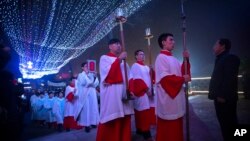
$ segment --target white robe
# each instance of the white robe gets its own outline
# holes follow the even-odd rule
[[[55,97],[51,98],[45,98],[44,105],[45,110],[46,108],[46,122],[55,122],[56,120],[54,113],[52,111],[53,106],[55,101]]]
[[[34,106],[36,112],[37,118],[37,120],[46,120],[46,109],[44,107],[45,98],[44,97],[40,97],[35,101]]]
[[[88,77],[86,73],[84,71],[78,75],[77,80],[77,84],[76,82],[77,87],[76,96],[77,96],[76,100],[75,113],[75,117],[74,115],[75,120],[78,120],[79,117],[81,112],[82,112],[84,106],[86,105],[87,99],[88,96],[86,87],[90,86],[92,82],[91,81]]]
[[[37,120],[37,115],[38,117],[37,113],[37,110],[35,106],[36,101],[40,98],[35,94],[33,94],[30,98],[31,113],[31,120]]]
[[[84,102],[82,109],[81,113],[80,111],[80,116],[78,122],[79,125],[84,126],[97,125],[99,122],[99,115],[97,99],[96,90],[95,88],[99,85],[99,81],[98,78],[95,78],[94,80],[94,76],[92,73],[89,73],[85,75],[87,75],[88,76],[83,78],[87,80],[80,81],[82,82],[84,81],[87,83],[84,83],[82,89],[86,89],[84,91],[86,96]],[[88,83],[89,82],[91,83]]]
[[[110,70],[112,63],[118,58],[106,55],[102,55],[100,59],[100,65],[99,63],[101,81],[100,82],[100,123],[105,123],[114,119],[121,118],[119,117],[124,117],[125,115],[129,115],[134,114],[133,105],[132,101],[129,101],[126,103],[121,100],[126,97],[125,76],[124,70],[124,66],[123,61],[120,65],[122,72],[124,82],[115,84],[105,85],[105,80]],[[129,67],[127,64],[127,72],[129,78]]]
[[[56,98],[54,104],[52,108],[52,112],[55,116],[55,117],[57,124],[63,124],[64,114],[65,100],[64,98]]]
[[[98,104],[97,93],[96,88],[99,84],[99,80],[96,76],[95,82],[94,80],[93,86],[88,88],[89,90],[88,89],[89,97],[89,104],[90,104],[89,108],[90,114],[89,113],[90,117],[89,122],[91,125],[98,125],[98,124],[100,120],[99,106]],[[89,76],[92,80],[93,78],[93,76],[90,76],[94,74],[90,73]]]
[[[182,87],[177,96],[173,99],[168,95],[162,87],[160,83],[161,79],[165,77],[166,76],[171,75],[182,76],[181,69],[181,65],[179,61],[174,57],[170,56],[160,53],[157,57],[155,62],[156,82],[156,98],[157,96],[156,103],[156,112],[157,116],[163,119],[168,120],[174,120],[184,116],[185,112],[185,97],[184,88]]]
[[[75,105],[76,102],[74,98],[73,101],[68,101],[68,99],[66,97],[71,93],[73,93],[74,95],[75,89],[75,88],[68,85],[65,90],[65,106],[64,113],[64,117],[73,116],[75,115],[75,108],[76,106],[75,107],[76,103]]]
[[[133,80],[134,79],[139,79],[143,80],[145,84],[146,84],[149,89],[151,88],[151,80],[149,71],[149,67],[145,65],[141,65],[137,63],[134,63],[131,68],[131,72],[130,72]],[[150,103],[148,95],[146,93],[142,96],[138,97],[135,98],[134,103],[134,108],[138,111],[140,111],[145,110],[150,108]]]

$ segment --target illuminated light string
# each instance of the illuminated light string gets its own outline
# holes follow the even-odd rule
[[[19,55],[20,64],[19,65],[20,72],[23,74],[23,78],[40,78],[45,75],[58,73],[60,69],[70,61],[83,53],[87,48],[91,47],[109,33],[117,24],[115,21],[116,12],[117,8],[122,8],[125,17],[128,17],[145,4],[151,0],[91,0],[77,1],[77,2],[69,0],[53,0],[49,1],[39,0],[32,0],[28,1],[24,0],[16,1],[18,0],[2,0],[0,3],[0,21],[4,31],[10,41],[11,45]],[[28,67],[28,62],[32,63],[32,67]]]

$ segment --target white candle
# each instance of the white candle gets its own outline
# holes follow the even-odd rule
[[[118,8],[117,11],[117,17],[122,17],[123,15],[123,10],[120,8]]]
[[[150,28],[146,28],[145,33],[146,31],[146,36],[152,35],[151,34]]]

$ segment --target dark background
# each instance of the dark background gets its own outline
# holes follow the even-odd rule
[[[249,59],[250,47],[249,48],[250,41],[249,37],[250,29],[249,27],[250,23],[250,2],[243,0],[189,0],[184,2],[184,9],[186,16],[186,29],[187,47],[191,55],[192,73],[193,76],[210,76],[213,66],[215,58],[212,49],[217,39],[222,37],[229,38],[232,42],[232,48],[231,52],[238,55],[242,60],[244,64]],[[145,32],[145,28],[150,27],[151,29],[151,33],[155,36],[152,40],[152,63],[155,59],[160,50],[157,41],[159,35],[164,32],[170,32],[174,34],[176,44],[173,52],[175,56],[182,60],[181,54],[183,49],[182,42],[182,37],[181,10],[180,1],[176,0],[153,0],[147,4],[127,19],[127,21],[124,26],[125,45],[129,55],[128,62],[131,65],[134,61],[134,51],[137,49],[143,49],[148,55],[147,42],[144,38]],[[98,62],[101,55],[109,51],[107,45],[109,38],[115,37],[119,37],[119,25],[111,33],[94,46],[90,48],[79,57],[69,63],[73,66],[75,74],[79,72],[81,62],[87,59],[96,59]],[[148,57],[147,59],[147,65],[148,63]]]

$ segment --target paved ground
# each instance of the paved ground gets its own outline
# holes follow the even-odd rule
[[[195,95],[189,97],[190,105],[190,114],[189,118],[190,126],[190,141],[221,141],[222,139],[220,130],[218,122],[216,118],[215,112],[214,110],[213,101],[207,99],[207,95]],[[38,141],[52,141],[56,140],[63,141],[78,141],[82,140],[87,141],[95,141],[96,133],[96,129],[92,129],[90,133],[84,133],[84,129],[67,132],[63,132],[59,133],[54,129],[49,129],[46,127],[41,127],[33,124],[27,121],[23,135],[23,140]],[[250,124],[250,112],[248,108],[250,105],[250,100],[244,99],[243,96],[240,96],[238,107],[238,111],[239,123],[244,124]],[[135,134],[134,121],[133,119],[132,123],[132,135],[133,133],[132,140],[135,141],[144,141],[141,137]],[[152,135],[155,136],[155,127],[152,127],[151,130]]]

